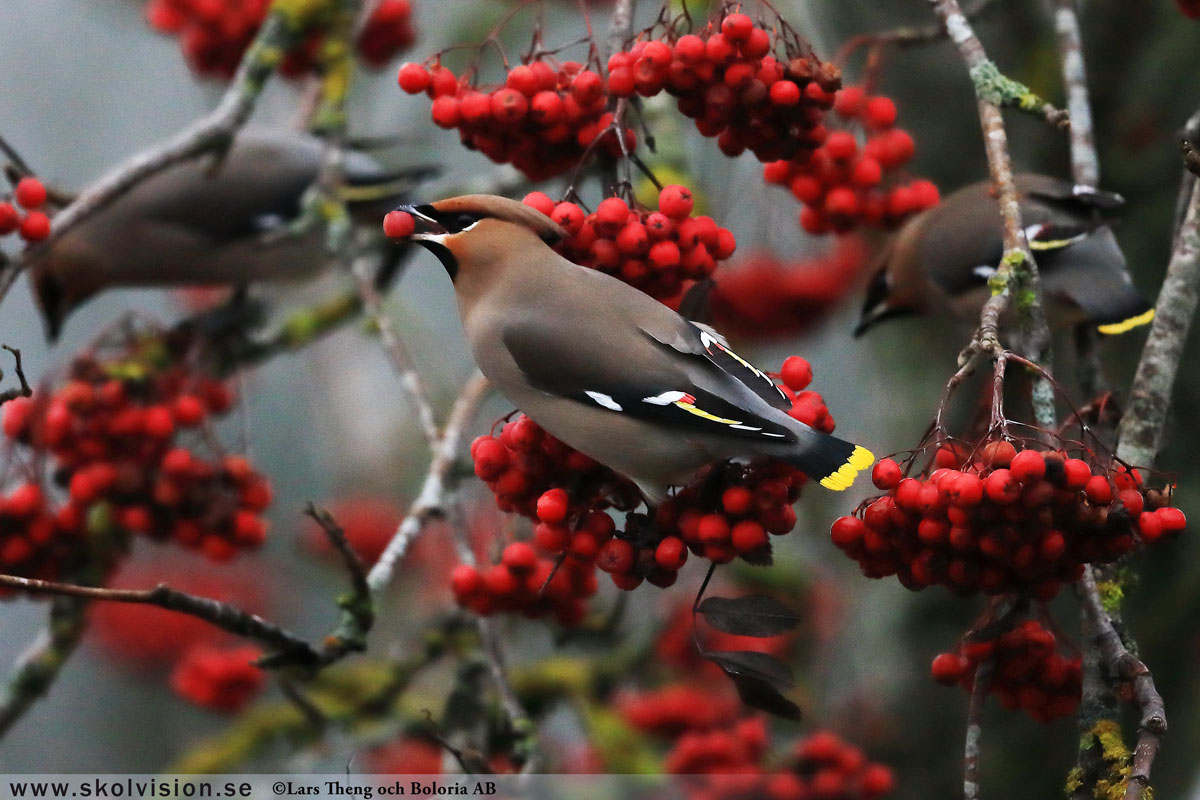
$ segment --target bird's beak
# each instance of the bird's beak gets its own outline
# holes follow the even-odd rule
[[[406,204],[398,206],[397,210],[406,212],[414,218],[416,228],[410,238],[417,241],[432,241],[440,244],[450,232],[440,223],[435,219],[436,209],[431,205],[426,204],[420,205],[412,205]]]
[[[881,321],[910,315],[917,313],[911,309],[890,307],[885,304],[881,303],[868,310],[864,310],[863,314],[853,331],[853,337],[857,338]]]

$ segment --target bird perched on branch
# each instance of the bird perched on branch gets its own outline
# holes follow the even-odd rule
[[[173,165],[143,181],[59,236],[27,252],[31,284],[45,321],[49,340],[56,339],[68,314],[95,294],[110,287],[175,287],[189,285],[244,285],[255,282],[305,279],[332,263],[335,257],[326,246],[324,225],[314,225],[299,233],[287,228],[300,215],[303,196],[318,178],[327,145],[317,137],[294,132],[247,129],[239,133],[223,158],[207,155]],[[375,231],[379,216],[400,202],[431,170],[424,168],[391,173],[365,152],[347,150],[343,163],[344,185],[339,192],[354,222]],[[383,243],[390,250],[384,261],[398,259],[397,244]]]
[[[766,456],[786,460],[831,490],[847,489],[857,472],[874,462],[867,449],[818,431],[788,416],[789,401],[765,373],[737,355],[714,329],[691,322],[649,296],[604,273],[572,263],[550,248],[567,234],[547,216],[519,202],[491,195],[468,195],[420,206],[401,206],[415,221],[414,239],[437,256],[453,280],[460,317],[472,352],[483,373],[522,411],[557,438],[636,482],[651,505],[663,501],[669,486],[685,484],[702,466],[728,458]]]
[[[1101,333],[1118,334],[1151,321],[1154,309],[1133,285],[1120,246],[1100,212],[1120,207],[1124,200],[1118,195],[1043,175],[1023,174],[1016,177],[1025,232],[1038,266],[1048,318],[1053,326],[1096,325]],[[933,207],[909,220],[895,235],[882,255],[880,268],[871,285],[855,335],[860,335],[882,320],[909,314],[949,313],[975,323],[989,294],[988,279],[995,273],[1003,254],[1003,229],[996,198],[989,181],[983,181],[958,190]]]

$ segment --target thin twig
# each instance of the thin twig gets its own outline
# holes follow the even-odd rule
[[[222,629],[244,637],[257,640],[286,652],[301,663],[316,663],[321,659],[315,649],[306,641],[255,615],[222,602],[181,592],[162,583],[151,589],[114,589],[40,580],[4,574],[0,574],[0,586],[34,595],[51,595],[157,606],[165,609],[179,611],[204,620]]]
[[[374,323],[378,330],[385,349],[400,380],[401,387],[416,411],[422,432],[428,444],[432,447],[436,446],[441,436],[423,380],[408,349],[398,334],[392,321],[382,308],[382,299],[366,259],[358,259],[354,269],[355,279],[364,310]]]
[[[1032,299],[1027,308],[1021,329],[1024,349],[1032,360],[1047,367],[1050,362],[1050,335],[1043,308],[1039,273],[1025,235],[1004,123],[998,99],[990,88],[994,83],[991,73],[996,71],[957,0],[929,0],[965,63],[975,86],[977,102],[990,174],[997,193],[1003,225],[1004,254],[996,272],[989,282],[994,292],[982,309],[975,345],[980,351],[995,353],[1000,350],[999,325],[1017,287],[1023,285],[1029,289]],[[1045,381],[1034,381],[1034,415],[1040,425],[1051,430],[1054,426],[1053,394]]]
[[[14,370],[19,382],[19,387],[0,392],[0,405],[20,397],[32,397],[33,391],[27,380],[23,370],[21,351],[8,345],[0,345],[0,347],[12,354],[15,362]],[[0,379],[4,372],[0,369]]]
[[[981,745],[983,728],[982,721],[983,710],[993,668],[993,663],[990,658],[977,665],[968,707],[967,722],[964,751],[964,800],[978,800],[980,788],[979,779],[979,766],[981,758]]]
[[[454,484],[452,470],[467,427],[474,417],[490,386],[486,378],[477,373],[465,384],[452,409],[446,425],[436,442],[428,472],[418,497],[411,505],[407,514],[378,560],[368,573],[367,583],[372,593],[377,595],[389,585],[399,564],[411,544],[421,532],[428,521],[445,513],[446,498]]]

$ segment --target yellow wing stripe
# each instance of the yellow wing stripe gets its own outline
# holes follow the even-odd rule
[[[873,453],[861,446],[856,445],[854,450],[846,462],[839,467],[836,471],[820,480],[820,485],[834,491],[843,491],[852,485],[858,473],[873,464],[875,460]]]
[[[741,425],[742,421],[724,418],[714,415],[695,406],[682,401],[676,401],[674,405],[694,415],[711,421],[729,425]]]
[[[1155,310],[1152,308],[1143,313],[1120,322],[1107,324],[1098,326],[1099,332],[1108,335],[1122,334],[1136,327],[1150,323],[1155,316]]]
[[[1029,240],[1030,249],[1036,252],[1062,249],[1077,243],[1086,238],[1088,234],[1086,232],[1072,237],[1050,240],[1039,240],[1035,239]]]

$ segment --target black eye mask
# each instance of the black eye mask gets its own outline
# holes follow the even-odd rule
[[[485,217],[485,215],[462,212],[440,212],[431,204],[416,206],[415,210],[422,215],[435,221],[449,233],[458,233],[469,227]]]

